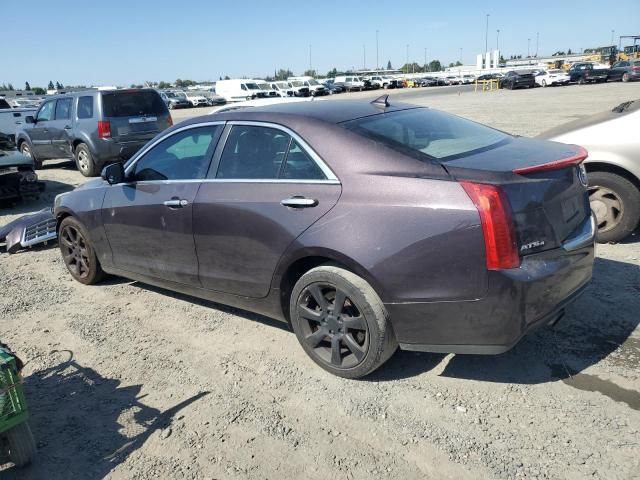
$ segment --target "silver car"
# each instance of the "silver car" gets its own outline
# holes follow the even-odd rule
[[[588,174],[590,204],[598,223],[598,241],[602,243],[621,241],[633,231],[640,222],[640,140],[637,129],[640,124],[640,99],[623,103],[609,111],[597,114],[565,124],[543,133],[539,137],[544,139],[584,146],[590,154],[584,163]]]

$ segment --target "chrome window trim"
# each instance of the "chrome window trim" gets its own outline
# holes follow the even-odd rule
[[[320,180],[306,180],[284,179],[186,179],[182,180],[149,180],[133,182],[124,182],[116,185],[127,185],[134,184],[138,185],[157,184],[195,183],[252,183],[267,184],[271,183],[276,184],[319,184],[324,185],[328,184],[333,185],[340,185],[341,183],[337,180],[330,180],[326,179]]]
[[[128,175],[132,170],[137,162],[148,152],[157,145],[163,141],[170,138],[175,135],[191,129],[210,126],[225,125],[226,121],[212,121],[208,122],[205,122],[190,124],[176,129],[171,132],[156,139],[156,140],[149,144],[133,157],[129,161],[125,166],[125,175]],[[131,184],[136,182],[127,182]],[[174,180],[178,182],[182,180]],[[136,183],[142,183],[141,181]]]
[[[330,168],[313,149],[310,145],[295,132],[287,127],[279,124],[263,121],[253,121],[231,120],[226,123],[232,126],[238,125],[243,126],[253,126],[277,129],[286,133],[292,137],[305,151],[313,160],[325,175],[326,179],[320,180],[314,180],[314,182],[321,182],[325,183],[328,181],[339,182],[338,178]],[[229,179],[227,180],[242,181],[249,181],[252,179]],[[301,182],[299,179],[294,182]],[[284,180],[274,179],[280,181]]]

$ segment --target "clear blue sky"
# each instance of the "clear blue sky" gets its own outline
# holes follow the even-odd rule
[[[449,1],[301,0],[283,2],[263,0],[225,1],[114,0],[103,2],[84,0],[32,0],[27,8],[17,1],[3,0],[3,19],[0,40],[5,57],[0,72],[0,83],[9,82],[19,88],[28,80],[32,86],[46,86],[49,80],[66,84],[127,85],[148,80],[172,81],[176,79],[214,80],[221,76],[262,76],[270,74],[277,68],[289,68],[299,74],[309,67],[309,43],[312,47],[312,66],[322,74],[334,67],[342,70],[363,65],[363,44],[366,48],[366,66],[373,67],[376,61],[376,30],[379,30],[379,61],[382,66],[390,59],[394,67],[405,63],[408,43],[410,60],[423,64],[425,46],[429,61],[435,58],[447,63],[459,60],[461,47],[463,63],[475,63],[475,55],[485,49],[485,14],[489,13],[489,47],[496,48],[496,29],[500,29],[500,49],[505,56],[527,53],[527,38],[531,38],[531,54],[535,49],[535,33],[539,31],[539,54],[550,54],[557,50],[588,48],[610,44],[612,28],[618,34],[640,34],[640,0],[524,1],[517,0],[501,1],[453,0]],[[12,14],[9,2],[17,8]]]

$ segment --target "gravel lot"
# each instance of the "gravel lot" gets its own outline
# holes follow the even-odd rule
[[[54,245],[10,256],[1,252],[0,338],[14,347],[26,362],[25,380],[39,452],[38,463],[22,471],[0,466],[0,477],[10,479],[143,479],[388,478],[453,479],[496,478],[637,479],[640,463],[640,232],[622,244],[599,246],[593,283],[556,327],[534,333],[505,355],[487,357],[398,352],[385,367],[363,381],[348,381],[326,374],[306,357],[292,333],[271,319],[120,279],[89,288],[71,280]],[[389,92],[391,97],[449,111],[520,135],[532,135],[579,116],[610,108],[627,99],[640,98],[640,84],[617,84],[475,93],[464,87]],[[48,206],[56,195],[85,181],[69,162],[51,162],[39,174],[49,185],[43,199],[0,210],[0,225],[19,214]],[[208,110],[173,112],[176,120]],[[369,98],[381,92],[363,92],[351,96]]]

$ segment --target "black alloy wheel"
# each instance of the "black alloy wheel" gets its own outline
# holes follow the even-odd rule
[[[95,252],[89,240],[89,236],[82,224],[72,217],[66,217],[60,224],[58,236],[58,242],[64,263],[72,277],[79,282],[88,285],[96,283],[102,279],[105,275],[99,263]]]

